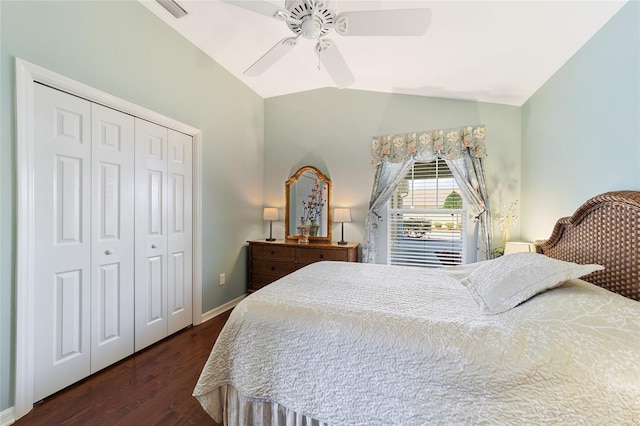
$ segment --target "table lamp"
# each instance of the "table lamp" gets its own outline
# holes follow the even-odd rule
[[[334,222],[341,222],[341,231],[342,229],[341,240],[337,243],[340,245],[345,245],[348,243],[344,239],[344,222],[351,222],[351,214],[349,208],[335,208],[334,211],[334,216],[333,218]]]

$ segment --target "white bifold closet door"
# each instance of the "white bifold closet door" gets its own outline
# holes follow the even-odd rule
[[[134,291],[134,189],[131,184],[134,180],[134,117],[92,102],[92,171],[91,216],[92,254],[91,359],[91,374],[133,353],[134,331],[133,323],[135,306]]]
[[[35,227],[37,238],[34,249],[36,262],[35,281],[34,398],[38,400],[132,353],[133,349],[134,273],[133,252],[133,190],[130,184],[133,180],[133,117],[41,85],[36,85],[34,90],[36,123],[34,137],[37,152],[35,168]]]
[[[191,324],[192,320],[192,137],[42,85],[36,84],[34,89],[35,117],[34,139],[35,157],[35,253],[34,386],[34,401],[39,400]]]
[[[192,138],[188,136],[141,119],[136,119],[136,249],[136,300],[135,351],[139,350],[190,324],[192,320],[192,208]]]

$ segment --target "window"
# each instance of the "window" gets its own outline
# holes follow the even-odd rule
[[[435,267],[460,264],[464,262],[466,220],[465,205],[452,173],[444,160],[439,159],[429,163],[415,163],[409,171],[390,199],[388,207],[388,253],[387,260],[389,264],[414,266]]]

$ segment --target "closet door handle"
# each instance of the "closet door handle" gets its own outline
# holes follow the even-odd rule
[[[113,251],[109,249],[105,250],[105,255],[109,255],[113,254]]]
[[[153,249],[157,248],[157,244],[152,244],[151,247]]]

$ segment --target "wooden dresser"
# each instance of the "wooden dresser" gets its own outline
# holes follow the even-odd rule
[[[337,261],[358,262],[358,243],[349,243],[345,245],[339,245],[335,243],[317,243],[299,244],[295,241],[287,242],[280,240],[273,242],[268,242],[264,240],[249,241],[249,278],[248,291],[253,292],[288,274],[309,264],[320,261]]]

